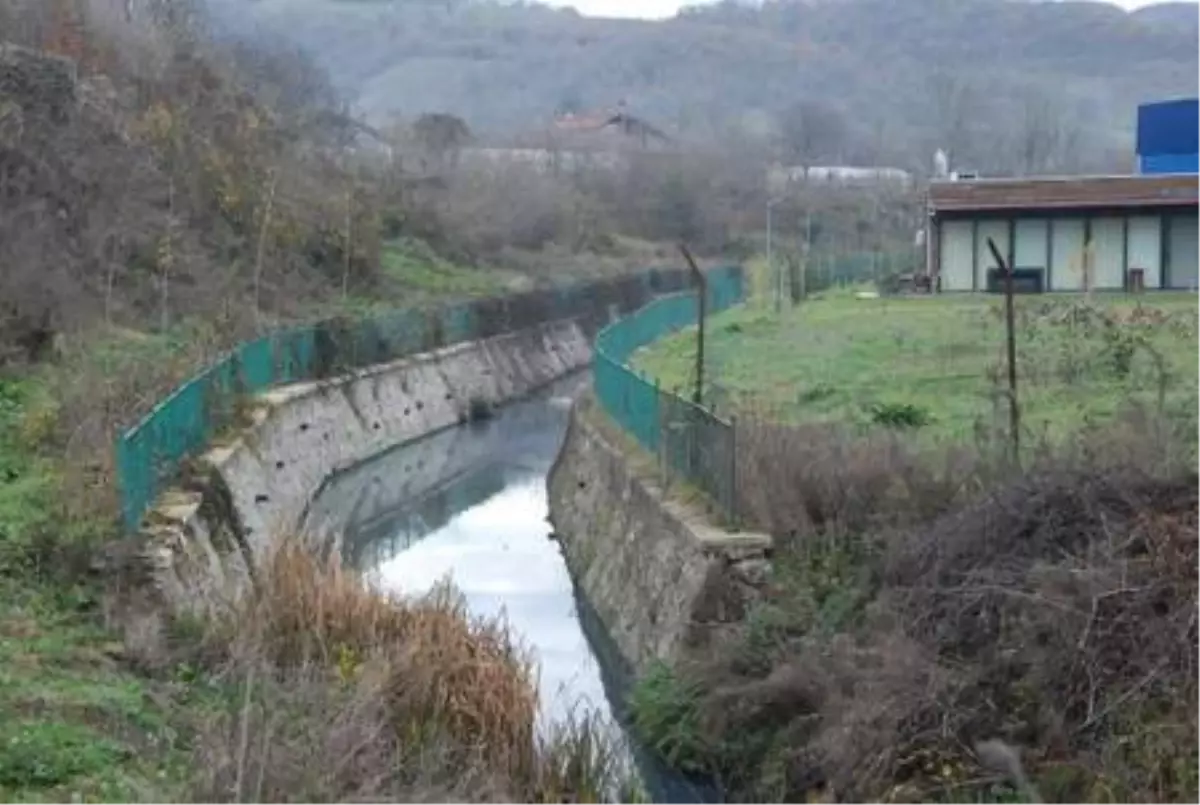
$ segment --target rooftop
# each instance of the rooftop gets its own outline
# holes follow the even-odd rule
[[[929,187],[929,207],[935,213],[1008,210],[1079,209],[1180,206],[1197,204],[1197,177],[1193,175],[1157,175],[1086,176],[934,181]]]
[[[666,134],[644,120],[627,113],[622,106],[614,110],[583,113],[579,114],[568,113],[556,117],[553,122],[553,128],[561,132],[586,133],[610,130],[620,131],[626,135],[665,142],[669,140]]]

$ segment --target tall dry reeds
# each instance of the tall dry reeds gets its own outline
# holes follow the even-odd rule
[[[531,657],[511,639],[504,622],[471,618],[460,596],[446,585],[415,601],[376,592],[336,560],[316,559],[298,540],[284,540],[263,567],[257,591],[211,627],[206,642],[222,659],[218,673],[238,690],[200,731],[195,795],[219,801],[347,800],[434,801],[601,801],[629,791],[622,761],[601,721],[586,715],[537,735],[538,700]]]

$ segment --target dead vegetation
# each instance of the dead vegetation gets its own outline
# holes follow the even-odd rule
[[[1019,801],[1038,796],[1049,801],[1193,801],[1197,795],[1197,482],[1194,453],[1195,428],[1133,415],[1082,434],[1071,444],[1021,470],[966,451],[924,460],[895,441],[859,440],[826,428],[742,427],[743,515],[778,536],[772,583],[744,622],[740,639],[719,655],[644,682],[638,707],[643,726],[666,722],[665,713],[681,728],[650,730],[650,741],[683,766],[712,773],[737,801],[795,801],[806,796],[849,801]]]
[[[445,586],[420,601],[393,599],[366,588],[362,579],[333,562],[324,564],[295,543],[285,543],[272,557],[260,579],[260,591],[206,630],[200,655],[228,691],[217,710],[198,726],[194,762],[197,776],[190,796],[201,801],[522,801],[533,802],[602,801],[631,794],[623,765],[603,724],[586,716],[546,732],[535,729],[538,703],[530,658],[511,640],[504,623],[471,619],[458,595]]]

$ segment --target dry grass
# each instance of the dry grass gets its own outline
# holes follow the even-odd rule
[[[918,521],[942,512],[959,500],[977,492],[984,479],[984,462],[978,452],[954,449],[935,456],[922,454],[900,438],[881,431],[857,438],[847,428],[830,424],[790,426],[745,417],[737,422],[737,470],[738,514],[747,525],[785,539],[806,537],[836,524],[838,528],[857,532],[887,523]]]
[[[367,588],[359,577],[335,561],[319,561],[294,540],[276,550],[260,579],[259,591],[213,627],[206,640],[221,658],[220,671],[240,692],[201,729],[195,766],[201,771],[194,794],[201,799],[227,801],[601,801],[627,791],[625,769],[601,722],[586,716],[539,735],[535,729],[538,702],[530,657],[512,642],[504,623],[470,619],[458,594],[444,587],[417,601],[394,599]]]

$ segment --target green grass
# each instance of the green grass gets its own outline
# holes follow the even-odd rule
[[[179,734],[171,725],[171,711],[163,701],[152,696],[149,684],[122,667],[116,658],[120,646],[111,635],[94,623],[83,591],[19,583],[7,578],[0,580],[0,594],[4,600],[0,640],[0,799],[7,801],[148,801],[175,796],[187,766]]]
[[[918,431],[925,439],[958,441],[972,437],[979,425],[1002,426],[1006,419],[1003,303],[998,297],[977,295],[856,299],[851,291],[826,293],[778,316],[758,304],[715,315],[709,325],[707,374],[709,400],[722,408],[754,412],[791,422],[841,422],[861,427],[888,426]],[[1166,408],[1195,411],[1197,382],[1196,295],[1163,293],[1143,296],[1097,295],[1089,305],[1081,296],[1018,297],[1018,381],[1024,429],[1052,438],[1114,415],[1132,401],[1157,407],[1160,383],[1159,356],[1166,369]],[[693,372],[696,332],[692,329],[659,342],[635,356],[634,365],[672,388],[687,388]],[[1166,321],[1106,327],[1097,317],[1071,323],[1068,312],[1086,304],[1092,310],[1127,316],[1139,305],[1159,312]]]
[[[511,292],[517,276],[513,273],[491,268],[477,268],[459,265],[446,260],[435,253],[421,240],[402,238],[384,244],[381,259],[384,275],[399,286],[407,294],[424,299],[470,296],[484,296]]]
[[[147,683],[117,662],[121,643],[99,624],[96,590],[56,566],[62,556],[48,552],[52,543],[58,552],[97,537],[97,524],[67,524],[60,518],[54,498],[58,486],[52,463],[39,457],[30,445],[27,404],[40,396],[35,382],[0,381],[0,799],[7,801],[87,801],[154,800],[170,796],[180,782],[182,752],[164,700],[153,697]]]

